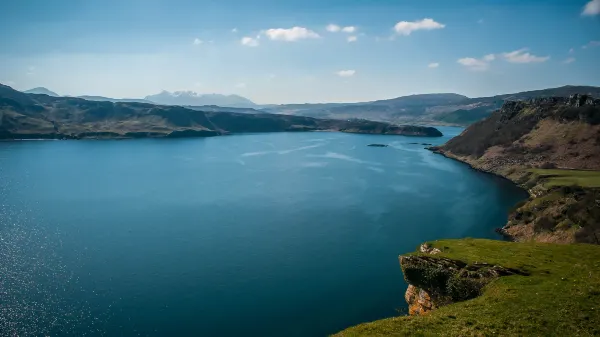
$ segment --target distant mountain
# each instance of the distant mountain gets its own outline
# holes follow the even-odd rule
[[[380,105],[399,106],[403,107],[416,106],[432,106],[452,104],[463,101],[470,98],[466,96],[453,93],[441,93],[437,94],[419,94],[399,97],[390,99],[373,101],[367,104]]]
[[[563,86],[563,87],[477,98],[469,98],[465,96],[451,93],[441,94],[428,94],[404,96],[391,99],[357,103],[302,104],[276,105],[263,106],[262,110],[268,112],[320,118],[330,118],[341,119],[358,118],[402,124],[455,125],[465,126],[488,117],[492,112],[500,108],[505,101],[524,100],[548,97],[568,97],[574,94],[586,94],[596,97],[600,97],[600,87],[580,86]]]
[[[438,137],[443,135],[436,129],[431,127],[413,126],[398,126],[387,123],[362,120],[350,120],[316,119],[307,117],[258,113],[248,113],[246,108],[244,114],[226,111],[219,107],[208,107],[207,111],[196,110],[178,106],[161,105],[133,102],[118,102],[86,100],[73,97],[53,97],[45,95],[26,94],[15,90],[7,86],[0,85],[0,139],[70,139],[93,138],[198,137],[217,136],[231,133],[258,132],[313,131],[321,130],[371,134],[385,134]]]
[[[91,101],[98,101],[119,102],[127,102],[146,103],[154,103],[150,101],[143,99],[132,99],[128,98],[120,99],[111,98],[100,96],[91,96],[86,95],[82,96],[77,96],[77,98],[79,98]]]
[[[191,91],[178,91],[174,92],[162,91],[161,93],[144,97],[147,100],[157,104],[166,105],[193,106],[215,105],[222,107],[253,108],[257,106],[257,105],[248,99],[238,95],[205,94],[201,94]]]
[[[32,94],[43,94],[54,97],[59,97],[60,95],[44,87],[37,87],[32,89],[30,89],[22,92]]]
[[[303,104],[279,105],[263,107],[264,111],[321,118],[336,118],[341,119],[358,118],[399,123],[416,123],[431,124],[432,120],[427,117],[429,108],[439,106],[452,106],[469,99],[468,97],[462,95],[451,93],[438,93],[434,94],[424,94],[404,96],[391,99],[366,102],[352,103]],[[457,109],[451,109],[452,112]]]

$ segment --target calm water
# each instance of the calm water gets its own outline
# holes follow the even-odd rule
[[[243,135],[203,139],[102,141],[29,141],[0,143],[0,333],[65,335],[160,336],[322,336],[361,322],[392,316],[407,310],[403,295],[406,288],[397,259],[398,255],[413,250],[422,241],[443,238],[477,237],[498,238],[492,229],[505,223],[507,210],[524,196],[523,192],[496,178],[470,170],[465,165],[437,156],[410,142],[442,143],[462,129],[440,128],[448,136],[438,139],[320,133],[280,133]],[[388,143],[388,148],[366,147],[371,143]]]

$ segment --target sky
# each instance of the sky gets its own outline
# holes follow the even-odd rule
[[[238,94],[259,103],[352,102],[391,98],[410,94],[452,92],[476,97],[569,85],[600,85],[600,0],[287,0],[103,0],[3,0],[0,15],[0,82],[20,90],[43,86],[62,95],[97,95],[118,98],[140,98],[163,91],[192,91],[200,93]]]

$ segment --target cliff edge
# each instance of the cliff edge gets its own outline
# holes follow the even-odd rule
[[[340,332],[337,336],[567,336],[591,336],[600,334],[600,247],[595,245],[577,244],[568,245],[537,243],[519,243],[480,239],[438,240],[427,245],[429,250],[438,250],[434,255],[431,251],[423,252],[422,247],[415,252],[399,258],[406,280],[414,291],[426,299],[423,305],[417,301],[410,303],[412,310],[422,310],[410,316],[401,316],[358,325]],[[427,308],[432,307],[436,309],[431,311]]]

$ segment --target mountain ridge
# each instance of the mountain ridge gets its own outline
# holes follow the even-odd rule
[[[437,129],[429,127],[392,125],[388,123],[359,120],[321,120],[307,117],[258,113],[241,113],[222,111],[218,109],[191,109],[183,107],[134,102],[91,101],[73,97],[54,97],[46,95],[26,94],[0,84],[0,139],[69,139],[92,138],[196,137],[217,136],[233,133],[256,132],[309,131],[336,131],[352,133],[408,135],[438,137],[442,135]]]
[[[116,99],[99,96],[78,96],[90,100],[118,102],[137,102],[190,107],[216,106],[225,108],[254,109],[261,112],[318,118],[337,119],[343,120],[356,118],[400,124],[435,125],[443,125],[466,126],[483,119],[502,106],[504,102],[512,100],[526,100],[536,98],[559,96],[569,96],[577,93],[600,97],[600,87],[567,85],[559,87],[473,98],[453,93],[414,94],[387,99],[364,102],[346,103],[312,103],[290,104],[270,104],[258,105],[248,99],[238,95],[202,94],[191,91],[177,91],[173,92],[163,91],[157,94],[147,96],[143,99]]]

